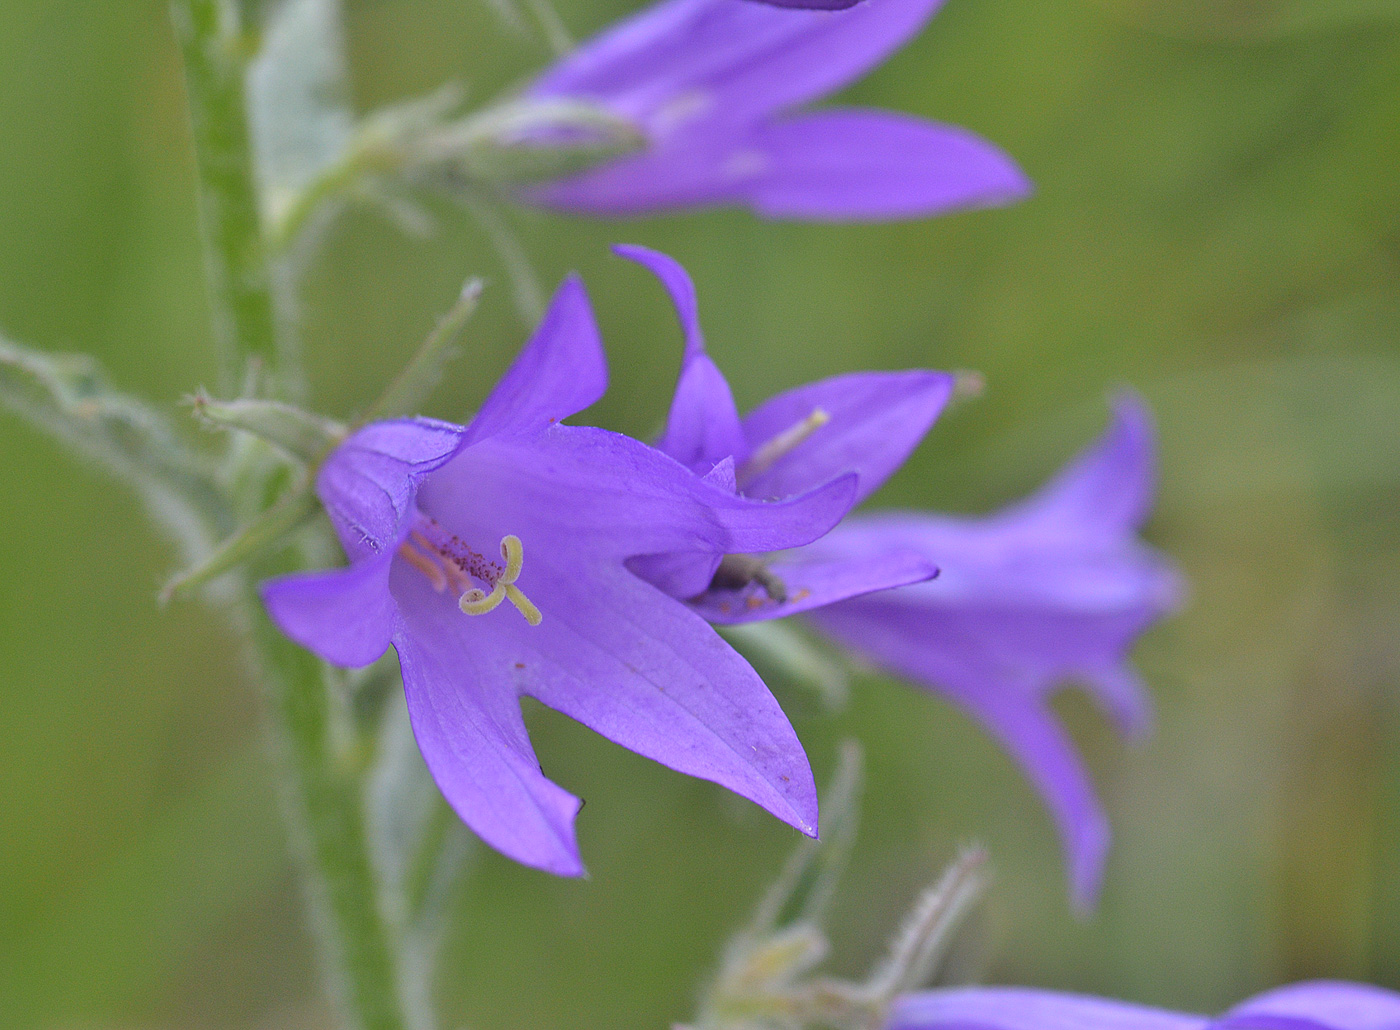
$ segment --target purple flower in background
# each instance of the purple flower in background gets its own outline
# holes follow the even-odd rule
[[[705,352],[692,282],[678,261],[643,247],[618,246],[615,252],[650,269],[668,289],[686,338],[682,368],[664,432],[656,446],[704,480],[733,494],[766,503],[782,502],[853,474],[857,477],[853,505],[868,496],[901,465],[938,416],[952,392],[953,376],[924,370],[860,373],[835,377],[778,394],[741,419],[724,376]],[[633,559],[630,566],[640,575],[689,605],[712,622],[735,623],[777,618],[861,594],[927,580],[938,572],[928,557],[912,549],[890,548],[876,555],[822,557],[802,550],[769,557],[736,550],[692,547]]]
[[[1176,1012],[1108,999],[1027,988],[964,988],[927,991],[904,996],[895,1003],[885,1027],[889,1030],[1396,1030],[1400,1025],[1400,994],[1370,985],[1332,981],[1312,981],[1277,988],[1251,998],[1216,1018]]]
[[[816,797],[808,762],[786,718],[755,672],[697,614],[628,571],[625,562],[637,553],[697,550],[760,551],[805,544],[829,529],[853,504],[856,477],[846,476],[787,504],[758,504],[707,481],[654,449],[608,431],[559,424],[603,394],[607,376],[598,334],[581,283],[565,282],[533,339],[467,427],[413,418],[365,425],[334,451],[318,472],[317,489],[351,562],[347,568],[287,576],[265,584],[262,595],[273,619],[290,637],[339,666],[363,666],[392,646],[398,651],[414,734],[435,780],[460,817],[488,843],[521,862],[567,876],[583,872],[572,827],[580,801],[544,777],[526,734],[518,699],[528,694],[624,746],[680,771],[719,783],[809,834],[816,834]]]
[[[1029,182],[1006,154],[966,130],[888,111],[846,107],[804,112],[793,109],[846,86],[907,41],[941,5],[942,0],[871,0],[845,11],[791,11],[745,0],[663,0],[600,34],[557,62],[525,91],[528,98],[590,101],[634,123],[648,142],[643,150],[572,176],[526,189],[525,199],[556,208],[605,215],[626,215],[680,207],[746,205],[765,217],[830,220],[902,219],[1012,202],[1028,194]],[[849,7],[846,0],[818,3],[809,6]]]
[[[1118,400],[1112,424],[1103,437],[1032,497],[983,519],[894,512],[853,518],[804,552],[833,561],[872,558],[897,548],[913,550],[939,565],[937,580],[847,601],[810,613],[811,622],[827,635],[876,664],[941,693],[974,716],[1020,764],[1050,807],[1067,853],[1073,897],[1080,906],[1090,904],[1097,893],[1109,840],[1107,820],[1076,750],[1048,704],[1049,696],[1068,679],[1082,683],[1128,737],[1146,733],[1151,717],[1149,697],[1125,659],[1135,638],[1178,604],[1179,580],[1168,562],[1134,536],[1150,509],[1154,475],[1154,442],[1149,415],[1140,400],[1128,395]]]

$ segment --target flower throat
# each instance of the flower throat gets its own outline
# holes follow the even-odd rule
[[[476,616],[489,613],[507,599],[533,627],[542,622],[542,613],[515,584],[523,568],[523,546],[520,538],[511,533],[500,540],[500,551],[504,564],[487,558],[453,535],[444,533],[435,521],[426,519],[399,548],[398,554],[426,577],[437,592],[442,594],[450,586],[459,594],[458,607],[464,614]],[[473,579],[491,587],[489,592],[475,585]]]

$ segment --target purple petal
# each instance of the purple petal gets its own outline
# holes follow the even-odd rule
[[[627,567],[636,575],[670,596],[682,600],[692,598],[706,591],[724,557],[724,553],[700,553],[685,552],[681,553],[639,555],[627,560]]]
[[[477,520],[479,535],[490,548],[506,533],[519,534],[530,549],[527,527],[548,549],[587,553],[620,561],[638,554],[689,552],[698,554],[766,552],[800,546],[825,534],[849,509],[856,485],[854,476],[842,478],[778,506],[734,495],[639,441],[599,429],[556,425],[532,438],[492,438],[467,448],[423,485],[419,500],[421,510],[447,524],[452,520]]]
[[[735,624],[779,618],[832,604],[849,598],[924,581],[937,575],[937,566],[915,552],[893,552],[871,559],[823,561],[805,559],[803,549],[767,563],[767,570],[786,587],[787,601],[775,601],[761,585],[753,583],[739,589],[710,589],[697,598],[692,593],[675,595],[688,598],[691,607],[711,623]]]
[[[960,988],[924,991],[903,996],[895,1004],[886,1023],[886,1030],[1206,1030],[1207,1018],[1101,998],[1025,988]]]
[[[619,744],[678,771],[723,785],[812,837],[817,833],[817,797],[805,754],[785,715],[755,671],[700,618],[625,571],[591,574],[586,581],[559,568],[536,570],[530,592],[545,614],[540,628],[518,630],[518,642],[534,649],[522,690]]]
[[[1400,1026],[1400,994],[1371,985],[1333,981],[1312,981],[1282,987],[1254,997],[1231,1010],[1215,1024],[1212,1030],[1352,1030],[1394,1030]]]
[[[816,430],[809,438],[760,473],[746,477],[742,466],[739,471],[739,486],[748,497],[779,498],[805,491],[842,473],[855,471],[859,477],[858,501],[868,496],[905,461],[950,398],[955,379],[948,374],[922,371],[880,373],[859,373],[832,378],[791,390],[770,399],[743,419],[743,429],[751,451],[756,452],[768,441],[793,428],[819,409],[829,416],[829,422]]]
[[[870,596],[810,612],[809,617],[823,632],[853,651],[898,674],[903,675],[946,696],[977,718],[1022,768],[1051,811],[1068,857],[1072,896],[1078,906],[1088,906],[1097,893],[1109,841],[1107,819],[1095,797],[1090,780],[1069,739],[1016,663],[1015,637],[990,632],[977,616],[948,611],[935,616],[900,603],[905,590]]]
[[[528,188],[521,194],[529,201],[557,208],[613,216],[634,215],[662,209],[718,205],[746,205],[765,217],[836,221],[901,219],[1004,204],[1023,198],[1032,188],[1023,173],[1002,151],[966,130],[907,115],[872,110],[838,109],[793,115],[773,122],[741,126],[710,120],[696,123],[686,131],[655,140],[647,151],[601,165],[582,174]]]
[[[753,0],[773,6],[790,9],[821,10],[825,11],[844,10],[856,5],[864,0]]]
[[[1001,517],[1007,520],[1033,520],[1042,524],[1042,531],[1058,531],[1070,535],[1099,534],[1130,531],[1140,527],[1150,513],[1156,477],[1155,440],[1151,414],[1144,401],[1134,393],[1124,392],[1115,399],[1111,424],[1098,441],[1070,462],[1058,475],[1027,501],[1003,510]]]
[[[1132,527],[1144,516],[1151,479],[1152,441],[1142,409],[1131,403],[1121,406],[1109,431],[1042,492],[984,520],[898,513],[851,519],[802,552],[814,559],[868,561],[896,551],[912,550],[940,566],[938,579],[839,603],[809,612],[809,618],[832,637],[876,663],[954,699],[984,722],[1024,767],[1052,809],[1068,850],[1076,898],[1088,902],[1096,886],[1107,839],[1102,815],[1070,743],[1046,706],[1047,697],[1067,681],[1081,681],[1126,734],[1142,735],[1150,724],[1150,701],[1125,659],[1136,636],[1175,607],[1181,592],[1177,575],[1165,560],[1134,538]]]
[[[758,127],[727,159],[723,168],[748,170],[735,185],[736,195],[764,217],[837,221],[905,219],[1012,203],[1028,195],[1032,186],[1016,164],[999,149],[967,130],[907,115],[873,110],[835,109],[797,115]]]
[[[458,450],[463,432],[460,426],[420,418],[372,423],[355,432],[329,455],[317,474],[317,491],[348,555],[354,561],[394,550],[402,540],[413,513],[418,483],[423,476],[447,462]]]
[[[662,253],[638,246],[618,245],[613,248],[618,255],[641,264],[659,278],[670,295],[685,336],[685,347],[680,375],[664,433],[656,447],[696,472],[704,474],[726,456],[741,460],[746,454],[744,438],[731,391],[723,375],[706,353],[699,323],[696,296],[692,281],[680,263]]]
[[[259,586],[260,594],[271,618],[285,635],[335,665],[360,668],[378,659],[388,647],[397,612],[388,584],[392,551],[381,558],[364,560],[350,567],[278,577]]]
[[[607,372],[601,339],[583,283],[573,274],[563,281],[535,334],[485,402],[466,430],[462,446],[491,437],[531,433],[557,422],[596,402],[607,389]]]
[[[581,802],[545,778],[527,737],[516,693],[497,655],[481,646],[492,638],[455,609],[454,599],[431,595],[439,603],[436,610],[420,603],[405,603],[406,630],[396,638],[411,722],[418,746],[439,789],[462,820],[489,845],[522,863],[560,875],[575,876],[584,873],[572,826]],[[409,574],[400,589],[411,600],[415,590],[427,590]],[[465,642],[457,629],[475,630],[481,641]]]
[[[542,838],[570,851],[573,839],[557,833],[574,811],[541,803],[535,796],[545,788],[518,721],[518,696],[528,693],[622,745],[680,771],[722,784],[811,835],[815,833],[817,813],[815,789],[804,753],[784,714],[756,674],[704,621],[621,568],[570,551],[527,545],[524,568],[518,583],[543,614],[539,625],[531,626],[507,604],[479,618],[461,614],[452,594],[435,594],[423,578],[400,566],[393,581],[411,654],[428,649],[429,666],[419,657],[410,701],[420,742],[437,780],[469,825],[514,857],[546,850]],[[490,796],[501,796],[495,817],[469,795],[479,762],[503,761],[514,770],[516,755],[535,772],[522,786],[493,783]],[[490,817],[507,826],[522,820],[533,828],[525,844],[500,845],[504,830],[487,837]],[[440,739],[465,721],[470,735],[447,746]],[[494,758],[503,737],[511,745],[502,759]],[[545,866],[538,856],[521,859]],[[504,727],[493,739],[491,727]]]
[[[841,88],[875,65],[910,38],[941,5],[942,0],[872,0],[838,13],[790,11],[745,0],[664,0],[605,30],[557,63],[531,86],[526,94],[537,97],[576,97],[601,103],[620,114],[640,121],[656,143],[702,120],[738,126]]]

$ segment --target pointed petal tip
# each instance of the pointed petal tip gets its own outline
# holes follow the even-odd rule
[[[1101,892],[1108,852],[1111,844],[1111,833],[1106,816],[1101,812],[1093,819],[1079,827],[1075,840],[1068,842],[1069,886],[1071,907],[1077,918],[1086,919],[1094,914]]]

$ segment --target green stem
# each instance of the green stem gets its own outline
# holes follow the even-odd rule
[[[258,610],[252,632],[261,671],[269,689],[288,818],[310,882],[313,921],[321,939],[322,960],[332,994],[347,1025],[362,1030],[406,1030],[411,1024],[405,1014],[397,941],[377,903],[378,886],[368,846],[361,762],[338,745],[325,668],[318,660],[285,638]]]
[[[364,766],[338,733],[327,667],[278,633],[263,615],[257,596],[245,589],[247,618],[239,618],[252,643],[259,675],[267,686],[269,716],[279,755],[291,836],[297,842],[325,972],[346,1026],[360,1030],[409,1030],[400,982],[400,943],[380,910],[378,885],[371,861],[364,804]],[[233,389],[251,359],[266,362],[283,389],[297,376],[289,361],[280,365],[268,250],[260,221],[245,93],[245,73],[251,47],[241,25],[241,6],[233,0],[172,0],[172,15],[182,43],[200,189],[200,206],[214,324],[226,389]],[[263,484],[254,480],[245,486],[255,497]]]
[[[257,358],[276,370],[277,336],[270,273],[262,236],[246,106],[245,77],[250,43],[241,26],[239,8],[228,0],[172,0],[172,15],[182,46],[199,185],[199,204],[215,335],[219,350],[223,390],[230,391],[239,386],[247,359]]]

